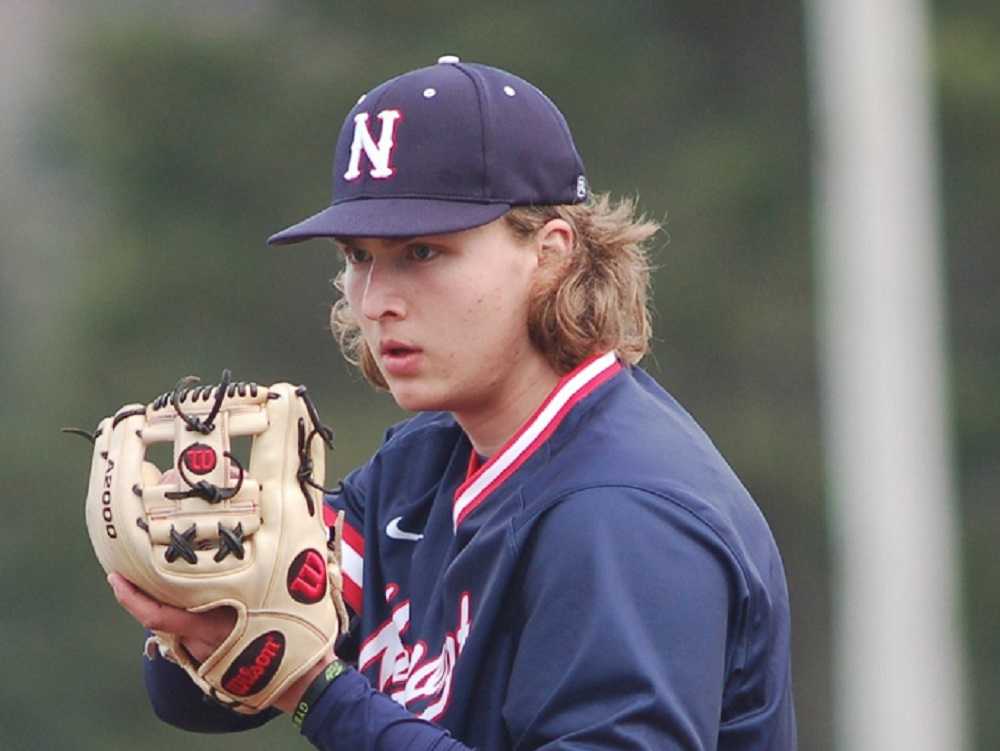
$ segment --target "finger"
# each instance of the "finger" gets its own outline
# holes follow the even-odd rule
[[[194,615],[184,610],[158,602],[119,574],[113,573],[108,575],[108,580],[120,605],[136,619],[141,625],[150,630],[164,631],[177,634],[185,634],[195,627]]]
[[[180,483],[181,479],[179,472],[174,468],[170,468],[164,472],[159,481],[160,484],[171,484],[175,485]]]
[[[154,464],[148,461],[143,461],[141,467],[141,475],[143,486],[151,486],[160,484],[161,480],[161,474],[159,468]]]

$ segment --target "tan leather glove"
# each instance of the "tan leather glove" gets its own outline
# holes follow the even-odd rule
[[[199,664],[173,635],[158,633],[153,637],[164,655],[180,664],[205,692],[244,715],[261,711],[328,651],[349,622],[341,594],[339,534],[331,541],[323,517],[324,444],[332,446],[332,432],[321,423],[304,387],[281,383],[266,387],[248,383],[230,383],[227,370],[218,386],[194,386],[189,378],[148,405],[129,404],[98,424],[86,508],[87,530],[104,571],[119,573],[159,601],[195,612],[229,605],[237,614],[235,627],[218,649]],[[160,442],[172,442],[177,481],[162,481],[159,469],[145,460],[148,446]],[[252,436],[249,464],[244,468],[230,450],[232,437]]]

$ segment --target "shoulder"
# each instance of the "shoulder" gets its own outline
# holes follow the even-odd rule
[[[631,542],[648,543],[651,556],[659,544],[669,544],[696,557],[709,554],[725,565],[729,578],[743,596],[787,602],[782,563],[770,529],[754,499],[696,420],[665,390],[639,367],[625,369],[577,409],[550,442],[545,458],[521,487],[522,507],[515,524],[526,534],[577,536],[577,544],[606,537],[605,545],[612,546],[618,539],[622,553],[631,556]]]
[[[621,613],[635,640],[644,639],[643,623],[657,623],[656,633],[689,642],[711,632],[713,644],[725,643],[725,675],[740,678],[727,684],[724,720],[784,701],[788,691],[789,605],[783,565],[768,524],[747,489],[694,418],[671,396],[639,368],[626,369],[581,404],[565,422],[520,486],[520,510],[511,521],[511,535],[527,597],[544,604],[563,591],[584,595],[582,601],[603,601]],[[643,612],[630,620],[626,614],[638,609]]]
[[[547,458],[534,485],[548,489],[543,493],[529,493],[526,506],[536,505],[539,510],[561,498],[589,488],[617,488],[662,499],[661,503],[683,510],[727,538],[732,530],[754,530],[767,527],[752,497],[704,430],[680,403],[639,367],[626,368],[575,412],[549,444]]]
[[[603,460],[592,463],[596,472],[654,478],[670,477],[699,480],[698,474],[714,474],[736,482],[736,477],[708,435],[682,404],[640,367],[625,368],[590,404],[585,402],[576,419],[562,437],[562,443],[571,452]]]

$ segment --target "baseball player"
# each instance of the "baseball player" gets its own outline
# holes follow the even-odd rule
[[[658,227],[637,217],[631,204],[591,195],[580,158],[562,114],[537,88],[508,72],[450,57],[382,83],[362,96],[346,118],[335,149],[333,205],[269,239],[273,245],[333,237],[345,261],[331,323],[346,356],[415,417],[389,429],[379,450],[327,496],[328,512],[344,511],[343,586],[354,624],[350,633],[267,711],[249,718],[203,701],[201,693],[177,666],[157,656],[145,662],[146,685],[158,717],[184,729],[212,732],[249,729],[286,710],[319,749],[794,749],[796,742],[789,653],[789,602],[781,559],[765,520],[749,494],[692,417],[637,364],[649,347],[646,244]],[[232,618],[223,611],[195,614],[162,605],[114,574],[109,578],[121,604],[147,628],[174,633],[195,659],[203,659],[227,636]]]

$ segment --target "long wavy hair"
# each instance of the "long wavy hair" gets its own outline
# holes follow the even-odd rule
[[[561,256],[545,255],[529,297],[528,326],[529,339],[560,375],[570,371],[590,355],[613,350],[627,363],[637,364],[648,351],[651,334],[649,303],[650,266],[649,244],[661,225],[638,214],[634,199],[625,198],[614,203],[607,194],[598,194],[583,204],[515,207],[502,219],[517,238],[528,242],[548,221],[558,218],[567,222],[574,231],[575,243],[570,253]],[[330,318],[331,330],[347,360],[358,367],[368,381],[381,390],[388,388],[344,295],[343,269],[332,282],[341,295],[332,306]]]

